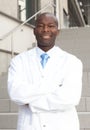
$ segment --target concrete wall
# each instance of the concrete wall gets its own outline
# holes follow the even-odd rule
[[[0,11],[5,13],[16,18],[18,18],[18,0],[0,0]]]
[[[4,36],[14,28],[20,25],[21,23],[22,22],[18,21],[17,20],[7,16],[1,13],[0,14],[0,39],[3,39],[1,40],[0,41],[0,49],[4,50],[5,52],[5,50],[10,52],[11,51],[19,53],[22,52],[31,48],[35,45],[35,38],[33,34],[33,29],[30,25],[28,26],[29,25],[24,25],[24,26],[18,29],[13,33],[9,34],[9,36]],[[1,55],[0,62],[0,76],[3,72],[7,72],[7,68],[9,65],[10,60],[11,56],[11,55],[8,57],[7,53],[2,52],[2,54],[0,51],[0,57]]]
[[[63,49],[75,55],[79,58],[80,58],[83,64],[83,83],[82,96],[79,106],[77,106],[78,113],[80,121],[80,123],[82,130],[90,130],[90,27],[85,27],[87,28],[76,28],[61,30],[60,34],[57,39],[57,45],[58,45]]]
[[[11,58],[12,58],[10,54],[2,52],[0,52],[0,76],[4,73],[6,73],[8,69],[10,62]],[[0,82],[2,82],[1,80]],[[3,80],[3,82],[4,82],[4,81]],[[0,87],[1,87],[1,86],[0,85]]]
[[[2,38],[4,39],[2,40],[0,40],[0,49],[5,49],[9,51],[11,51],[13,48],[13,51],[17,52],[21,52],[27,50],[27,49],[32,47],[32,45],[35,41],[35,38],[33,34],[33,28],[30,26],[25,25],[22,27],[18,29],[13,33],[12,33],[8,36],[5,36],[7,33],[11,31],[13,29],[20,25],[21,23],[22,22],[18,21],[17,20],[7,16],[1,13],[0,14],[0,39]],[[3,38],[3,35],[4,36],[6,37]]]

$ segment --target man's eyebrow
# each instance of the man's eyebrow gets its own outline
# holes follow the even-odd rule
[[[49,24],[53,24],[53,25],[57,23],[47,23]],[[37,23],[37,25],[40,24],[45,24],[43,23]]]

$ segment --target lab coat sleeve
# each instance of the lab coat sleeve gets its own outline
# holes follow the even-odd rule
[[[13,101],[19,105],[21,105],[28,104],[29,100],[30,92],[30,84],[29,86],[28,82],[26,82],[23,76],[24,74],[24,70],[22,68],[23,65],[19,59],[20,58],[13,58],[10,64],[8,71],[8,92],[11,99]]]
[[[23,105],[28,104],[32,101],[32,102],[37,100],[40,96],[46,94],[52,90],[47,89],[46,87],[42,88],[41,86],[40,88],[37,86],[40,86],[40,82],[33,83],[33,82],[28,80],[26,77],[27,73],[26,75],[26,71],[24,74],[24,70],[27,68],[25,68],[26,66],[24,64],[25,60],[23,63],[22,56],[18,56],[14,58],[13,58],[10,64],[10,66],[8,70],[8,92],[11,99],[13,101],[17,104],[19,105]],[[32,77],[32,74],[28,75]],[[43,84],[45,85],[43,86],[49,86],[47,85]],[[32,79],[31,77],[30,79]],[[47,82],[46,84],[48,84]]]
[[[82,88],[82,65],[81,61],[78,60],[78,62],[75,61],[75,63],[73,62],[69,63],[67,67],[67,71],[65,76],[62,82],[61,84],[61,82],[59,83],[58,81],[54,82],[52,81],[55,86],[56,90],[55,88],[54,91],[50,93],[48,93],[44,95],[40,95],[40,96],[37,100],[31,101],[29,105],[33,112],[48,111],[64,111],[70,109],[75,106],[78,105],[78,104],[80,100]]]

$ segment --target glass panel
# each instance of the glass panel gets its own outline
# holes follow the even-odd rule
[[[82,14],[86,24],[89,25],[90,25],[90,0],[78,0],[79,6],[81,10]]]
[[[40,1],[41,0],[22,0],[24,1],[19,0],[19,6],[18,4],[19,12],[19,19],[23,21],[24,21],[33,15],[38,11],[40,4],[39,5]],[[34,25],[34,19],[36,18],[34,18],[27,23],[29,23]]]

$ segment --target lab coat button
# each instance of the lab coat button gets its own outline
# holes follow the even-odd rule
[[[46,127],[46,125],[43,125],[43,127]]]
[[[42,75],[42,78],[44,78],[44,75]]]
[[[59,84],[59,87],[63,86],[61,85],[63,84]]]

